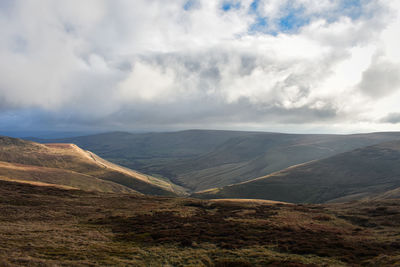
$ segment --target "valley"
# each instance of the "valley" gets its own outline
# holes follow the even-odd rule
[[[50,142],[72,143],[94,152],[111,161],[153,176],[165,178],[183,187],[195,197],[206,198],[257,198],[290,202],[305,202],[320,203],[347,196],[351,199],[358,199],[400,186],[397,177],[397,167],[392,168],[387,166],[393,164],[397,166],[396,150],[397,145],[393,143],[393,160],[377,151],[376,157],[383,157],[381,162],[379,158],[375,163],[375,172],[367,173],[365,166],[370,166],[374,163],[366,147],[380,144],[400,140],[400,133],[396,132],[342,135],[289,134],[275,133],[201,130],[189,130],[179,132],[136,134],[118,132],[54,140],[36,140],[43,143]],[[296,171],[292,176],[297,180],[291,181],[286,175],[287,169]],[[302,168],[292,167],[304,163],[308,171],[296,172]],[[346,167],[353,167],[352,172],[360,168],[365,173],[353,173]],[[354,161],[347,165],[346,154]],[[265,180],[259,177],[268,177],[268,182],[263,186]],[[388,171],[382,174],[376,168]],[[330,187],[325,183],[338,183]],[[336,175],[337,179],[332,179],[332,173]],[[391,177],[381,177],[390,173]],[[380,179],[374,184],[375,177]],[[365,151],[353,152],[365,148]],[[370,186],[366,191],[362,188]],[[252,183],[253,178],[258,182]],[[347,184],[354,184],[350,188]],[[351,175],[356,176],[354,181]],[[380,181],[384,178],[390,180]],[[327,161],[329,166],[325,166]]]
[[[0,267],[270,267],[400,267],[400,0],[391,0],[181,0],[175,1],[147,0],[0,0]]]
[[[296,135],[249,132],[187,131],[183,132],[138,135],[123,133],[113,133],[59,140],[36,140],[42,143],[0,136],[0,266],[6,266],[295,266],[397,266],[400,262],[400,148],[399,133],[379,133],[355,135]],[[118,164],[131,160],[140,172]],[[146,174],[141,170],[151,170],[153,175]],[[267,174],[257,178],[258,172]],[[165,173],[175,178],[166,179]],[[87,150],[91,146],[97,153]]]

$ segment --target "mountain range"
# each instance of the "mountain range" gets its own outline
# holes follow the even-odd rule
[[[155,177],[166,179],[183,187],[188,191],[193,193],[215,188],[222,188],[234,184],[238,184],[279,172],[296,165],[325,159],[357,149],[392,141],[400,140],[400,132],[391,132],[345,135],[291,134],[260,132],[223,131],[203,130],[187,130],[189,131],[158,133],[147,133],[137,134],[117,132],[61,139],[32,139],[44,143],[73,143],[93,152],[110,161]],[[285,198],[284,201],[326,201],[326,198],[317,199],[309,198]],[[340,172],[342,166],[336,164],[332,171]],[[192,195],[204,197],[204,193]],[[257,197],[266,198],[258,194]]]

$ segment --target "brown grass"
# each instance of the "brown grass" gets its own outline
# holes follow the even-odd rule
[[[100,179],[92,176],[80,173],[74,171],[57,168],[53,168],[13,163],[3,162],[0,161],[0,175],[3,180],[20,180],[32,183],[42,183],[68,187],[77,188],[84,190],[91,191],[111,192],[130,193],[136,193],[134,190],[118,184]]]
[[[211,202],[224,202],[228,203],[231,202],[235,203],[240,203],[259,204],[279,204],[277,203],[284,204],[289,204],[289,203],[278,201],[267,200],[259,199],[238,199],[230,198],[232,199],[227,198],[223,198],[221,199],[210,199]]]
[[[78,188],[74,187],[66,186],[62,185],[45,183],[41,182],[24,180],[17,179],[13,179],[6,177],[0,176],[0,180],[14,182],[20,183],[34,185],[34,186],[38,186],[53,187],[68,190],[78,190]]]
[[[86,151],[73,144],[40,144],[19,139],[4,137],[0,137],[0,175],[13,179],[30,180],[48,183],[52,183],[75,187],[85,190],[95,190],[103,192],[132,192],[136,191],[147,194],[173,196],[179,194],[185,194],[183,189],[166,181],[131,170],[112,163],[99,157],[90,151]],[[87,179],[92,180],[92,183],[87,183]],[[78,182],[82,180],[82,185]],[[71,184],[70,180],[75,181]]]
[[[144,266],[335,266],[396,266],[400,259],[400,202],[394,199],[380,202],[326,205],[298,205],[203,201],[199,200],[104,193],[87,192],[0,181],[0,266],[103,266],[117,265]]]

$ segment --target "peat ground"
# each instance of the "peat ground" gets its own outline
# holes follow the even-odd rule
[[[37,186],[12,182],[0,181],[0,266],[97,266],[101,265],[132,266],[400,266],[400,200],[395,199],[376,202],[356,202],[345,204],[315,205],[300,205],[273,203],[207,201],[184,198],[151,197],[129,194],[97,193]]]

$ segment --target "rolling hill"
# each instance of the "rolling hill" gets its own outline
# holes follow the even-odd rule
[[[25,184],[0,180],[0,266],[200,266],[212,266],[216,267],[231,266],[290,266],[294,267],[335,266],[400,266],[400,203],[398,199],[322,205],[273,203],[265,201],[212,201],[113,193],[91,192]]]
[[[203,198],[248,198],[265,199],[298,203],[305,203],[343,202],[366,198],[384,198],[398,197],[400,188],[400,141],[393,141],[358,149],[321,160],[317,160],[294,166],[254,180],[196,193],[192,196]]]
[[[107,192],[138,192],[146,194],[163,195],[170,195],[183,194],[184,190],[180,187],[166,181],[137,172],[117,165],[107,161],[99,157],[90,151],[86,151],[73,144],[42,144],[9,137],[0,137],[0,179],[6,180],[39,182],[62,185],[80,189]]]
[[[203,190],[246,181],[278,171],[294,165],[325,158],[341,153],[376,144],[400,139],[400,132],[345,135],[288,134],[277,133],[229,131],[197,130],[188,130],[179,132],[134,134],[118,132],[62,139],[46,140],[37,140],[44,143],[51,142],[72,143],[91,151],[115,163],[158,177],[165,177],[178,184],[193,191]]]

